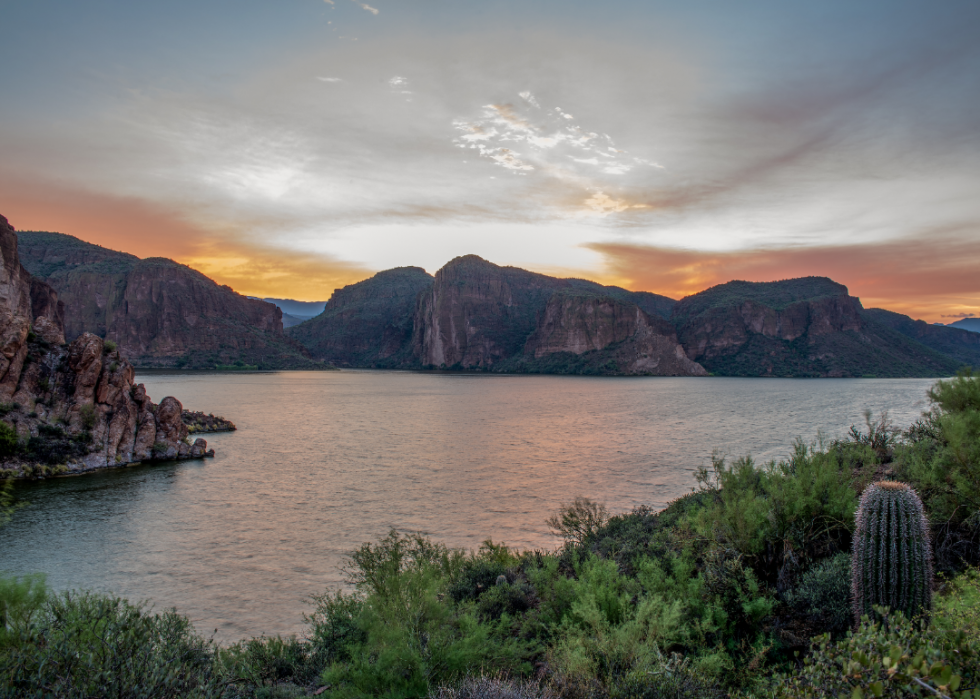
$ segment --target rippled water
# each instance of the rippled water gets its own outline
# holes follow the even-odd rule
[[[188,613],[200,630],[228,640],[261,634],[302,632],[307,596],[342,584],[343,553],[391,529],[424,531],[452,546],[475,548],[487,537],[524,549],[556,544],[543,520],[562,503],[579,494],[606,502],[613,512],[644,504],[659,507],[693,487],[692,471],[718,450],[737,456],[749,453],[764,460],[785,457],[797,435],[811,441],[821,429],[829,438],[842,435],[851,423],[863,423],[862,411],[888,409],[896,425],[906,425],[923,411],[930,380],[813,380],[495,376],[365,371],[323,373],[287,372],[268,374],[157,374],[140,376],[154,400],[174,394],[189,408],[225,416],[238,424],[238,432],[209,436],[217,455],[213,460],[128,468],[99,474],[18,485],[17,495],[32,502],[0,531],[0,568],[17,572],[44,571],[53,587],[106,590]]]

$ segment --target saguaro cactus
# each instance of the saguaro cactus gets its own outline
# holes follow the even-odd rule
[[[855,619],[859,622],[863,614],[873,615],[873,606],[880,605],[903,612],[909,619],[931,606],[932,555],[928,525],[920,498],[910,486],[901,482],[883,481],[868,486],[863,493],[856,515],[856,523],[852,551],[852,588]]]

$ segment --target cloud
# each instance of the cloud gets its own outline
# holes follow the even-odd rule
[[[916,237],[877,243],[737,251],[725,253],[674,249],[625,243],[595,243],[585,246],[605,257],[607,279],[636,290],[646,290],[678,298],[730,280],[769,281],[806,276],[826,276],[846,285],[852,295],[860,297],[866,307],[881,307],[933,321],[951,312],[976,314],[980,308],[980,247],[976,244],[980,231],[979,222],[957,229],[922,231]]]
[[[333,77],[325,77],[317,76],[317,80],[328,83],[335,83],[343,81],[341,78]]]
[[[358,6],[374,15],[379,15],[379,10],[367,4],[358,0],[351,0]]]
[[[657,164],[632,156],[616,146],[608,134],[586,130],[574,121],[574,117],[559,107],[544,109],[531,91],[525,90],[518,94],[523,104],[495,103],[485,105],[477,117],[455,119],[452,124],[459,134],[453,141],[457,147],[476,151],[479,155],[512,172],[525,175],[533,170],[558,190],[550,205],[555,208],[573,202],[570,213],[595,213],[605,216],[635,208],[649,208],[646,204],[634,205],[604,192],[612,183],[604,175],[625,175],[638,167],[661,168]]]
[[[281,245],[263,243],[262,236],[253,237],[236,224],[201,226],[185,219],[179,211],[140,199],[95,193],[60,185],[51,181],[28,181],[0,176],[0,210],[18,230],[39,230],[69,234],[91,243],[145,257],[166,257],[195,268],[221,284],[226,284],[245,295],[293,298],[299,300],[322,300],[328,298],[334,289],[370,276],[373,272],[365,267],[339,260],[329,255],[284,249]],[[274,228],[274,222],[257,220],[252,223],[255,228]]]

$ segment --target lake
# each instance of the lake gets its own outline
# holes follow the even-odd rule
[[[138,375],[155,401],[174,394],[188,408],[226,417],[236,423],[239,431],[205,436],[217,454],[213,460],[130,467],[96,474],[16,485],[16,495],[32,503],[0,531],[0,570],[45,573],[54,588],[90,588],[150,602],[158,609],[172,606],[190,617],[201,632],[227,642],[254,635],[301,633],[309,595],[342,586],[344,553],[390,530],[423,531],[447,545],[472,549],[488,538],[519,548],[551,548],[557,543],[544,520],[562,504],[579,495],[604,502],[615,513],[643,505],[659,507],[692,490],[694,470],[715,452],[766,460],[786,457],[795,438],[840,437],[851,424],[864,425],[863,411],[887,409],[895,425],[906,426],[927,408],[926,391],[933,380],[673,378],[620,378],[480,375],[370,371],[235,374],[154,373]]]

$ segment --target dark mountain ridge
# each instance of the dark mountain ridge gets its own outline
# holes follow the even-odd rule
[[[216,366],[254,366],[260,368],[314,368],[318,366],[305,349],[283,333],[282,313],[275,305],[242,296],[189,267],[165,258],[141,258],[94,245],[64,234],[41,232],[18,232],[20,252],[24,267],[57,290],[66,310],[65,336],[70,340],[88,331],[115,342],[136,367],[161,367],[212,368]]]
[[[398,268],[337,291],[321,316],[288,331],[317,357],[350,366],[423,367],[520,372],[626,374],[644,373],[697,374],[702,366],[716,375],[749,376],[940,376],[952,374],[963,364],[980,364],[963,332],[933,326],[933,332],[914,334],[903,324],[887,321],[877,310],[866,311],[845,286],[823,276],[768,282],[732,281],[676,301],[654,294],[635,292],[578,279],[560,279],[512,267],[497,266],[472,254],[452,260],[432,277],[419,268]],[[679,348],[683,357],[671,357],[671,348]]]

